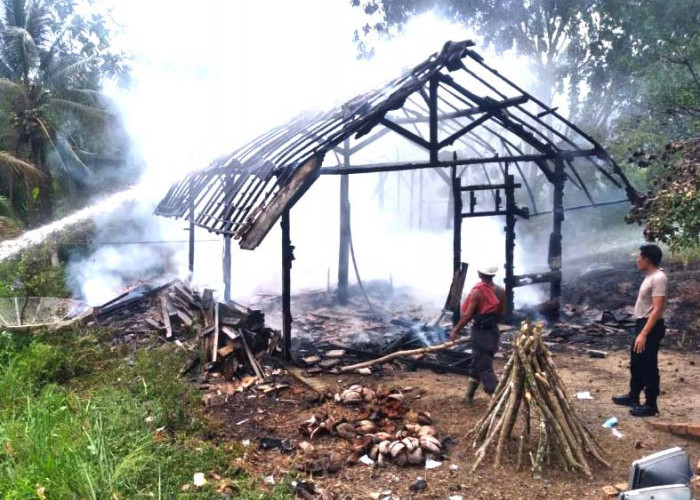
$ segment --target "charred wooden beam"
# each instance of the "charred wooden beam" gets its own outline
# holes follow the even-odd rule
[[[515,240],[516,238],[515,229],[517,208],[515,202],[515,185],[514,176],[509,174],[509,167],[506,162],[505,190],[506,198],[506,205],[505,248],[505,278],[506,300],[506,317],[511,318],[514,308],[514,258]]]
[[[452,184],[453,210],[453,273],[457,273],[461,267],[461,239],[462,219],[461,215],[462,211],[462,196],[460,188],[461,180],[457,175],[457,169],[453,165],[451,174]]]
[[[257,247],[275,223],[282,215],[284,211],[289,209],[304,194],[317,178],[323,160],[323,156],[314,156],[301,167],[296,169],[292,177],[277,193],[270,205],[262,208],[262,212],[251,224],[250,230],[242,233],[240,248],[251,250]]]
[[[283,356],[286,362],[291,360],[291,331],[292,325],[291,302],[291,274],[292,262],[294,258],[293,252],[294,248],[291,244],[289,210],[283,211],[281,224],[282,234],[282,295],[283,327]]]
[[[337,298],[341,304],[346,304],[348,296],[349,261],[351,230],[349,191],[349,179],[348,175],[342,175],[340,182],[340,221],[338,276]],[[343,163],[344,167],[350,167],[350,156],[347,152],[343,154]],[[345,151],[349,150],[346,140],[346,146]]]
[[[483,211],[481,212],[465,213],[461,214],[461,218],[465,218],[484,217],[489,216],[507,216],[512,213],[506,209],[504,210]],[[525,218],[529,218],[529,211],[525,208],[517,207],[513,210],[512,214]]]
[[[493,190],[497,190],[511,188],[516,189],[522,187],[522,184],[513,182],[510,186],[507,182],[502,184],[482,184],[463,186],[460,189],[463,191],[474,191]]]
[[[189,186],[189,238],[188,261],[188,267],[190,278],[191,279],[193,275],[195,251],[195,226],[194,222],[195,218],[194,214],[195,208],[195,195],[193,187],[193,181],[190,177]]]
[[[223,269],[224,293],[224,300],[228,302],[231,298],[231,236],[226,235],[224,238],[223,263],[222,261]]]
[[[582,210],[582,209],[595,208],[620,204],[629,204],[630,200],[626,198],[622,199],[605,202],[601,202],[592,204],[581,205],[570,207],[565,207],[561,210],[565,211],[563,212]],[[534,217],[536,216],[549,215],[554,213],[554,210],[536,212],[530,215]]]
[[[486,121],[493,117],[493,113],[487,113],[473,121],[469,124],[455,132],[451,135],[445,139],[441,141],[438,145],[438,149],[441,149],[446,146],[451,145],[457,140],[461,137],[470,132],[474,129],[478,127]]]
[[[562,277],[561,271],[550,271],[550,272],[526,274],[524,275],[518,275],[513,277],[513,287],[519,287],[545,283],[551,283],[557,281],[561,281]]]
[[[555,177],[553,199],[553,228],[550,237],[549,256],[548,260],[551,271],[554,272],[561,271],[562,265],[562,224],[565,218],[565,214],[563,208],[563,202],[565,179],[564,171],[565,167],[563,160],[555,160]],[[550,287],[550,299],[559,301],[561,293],[561,279],[551,282]]]
[[[417,145],[426,149],[430,149],[430,143],[418,135],[410,131],[390,120],[386,118],[382,118],[379,123],[383,125],[387,128],[393,131],[407,139]]]
[[[504,109],[513,106],[524,104],[530,99],[526,96],[517,96],[517,97],[505,99],[502,101],[498,101],[491,103],[486,103],[463,110],[460,110],[447,113],[439,113],[438,118],[439,122],[468,117],[476,114],[487,113],[500,109]],[[412,117],[392,117],[393,122],[399,124],[406,124],[425,123],[429,122],[429,116],[416,116]]]
[[[321,169],[320,175],[339,175],[384,172],[392,172],[406,170],[413,170],[431,168],[445,168],[453,166],[496,163],[509,162],[541,162],[560,158],[564,159],[569,157],[586,156],[590,151],[582,151],[578,152],[560,152],[549,154],[532,154],[514,155],[461,159],[453,161],[437,161],[434,165],[430,162],[423,163],[419,162],[397,163],[382,163],[355,165],[347,168],[343,167],[330,167]]]

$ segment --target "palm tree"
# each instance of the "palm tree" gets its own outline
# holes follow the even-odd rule
[[[107,131],[116,116],[107,109],[106,102],[97,91],[103,75],[117,64],[117,60],[105,57],[104,39],[93,43],[94,38],[109,36],[103,25],[91,24],[79,17],[71,17],[73,3],[69,0],[55,0],[50,4],[42,0],[0,0],[0,111],[9,116],[9,144],[0,144],[7,149],[0,157],[0,169],[27,178],[26,202],[34,209],[33,222],[46,222],[54,216],[56,176],[67,178],[71,187],[75,180],[91,176],[91,170],[80,157],[84,154],[80,145],[86,135],[98,135]],[[7,196],[12,197],[12,182]],[[39,171],[41,175],[25,176]]]
[[[6,198],[0,196],[0,241],[7,238],[11,238],[17,236],[19,232],[20,226],[15,216],[11,206]]]

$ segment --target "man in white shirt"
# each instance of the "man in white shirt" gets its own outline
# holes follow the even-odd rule
[[[635,335],[631,348],[630,371],[630,389],[627,395],[612,397],[613,403],[630,407],[630,414],[639,417],[653,416],[658,415],[657,397],[660,391],[660,377],[658,367],[658,353],[660,342],[665,334],[665,325],[663,316],[666,304],[668,282],[666,274],[660,267],[662,251],[657,245],[647,244],[640,247],[636,261],[638,269],[646,275],[641,285],[634,311],[636,322]],[[645,404],[640,404],[640,394],[643,389],[645,393]]]

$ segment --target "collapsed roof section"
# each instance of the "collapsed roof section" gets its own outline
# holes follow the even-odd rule
[[[361,95],[328,112],[308,112],[270,131],[230,154],[217,159],[207,168],[190,174],[172,187],[156,209],[157,215],[187,219],[212,232],[237,238],[244,249],[255,249],[282,214],[299,199],[321,174],[345,174],[431,168],[450,182],[443,167],[460,166],[463,170],[472,164],[482,170],[489,181],[485,164],[496,164],[503,171],[505,162],[510,163],[528,191],[531,207],[537,213],[536,199],[521,166],[532,161],[550,184],[556,181],[554,162],[564,162],[567,182],[582,193],[587,206],[596,206],[595,187],[603,183],[623,190],[630,202],[639,197],[616,163],[598,143],[572,123],[485,64],[482,57],[472,49],[473,41],[447,42],[443,49],[400,77],[379,88]],[[350,164],[350,156],[390,134],[396,134],[427,153],[425,162]],[[440,160],[439,153],[447,147],[465,157]]]

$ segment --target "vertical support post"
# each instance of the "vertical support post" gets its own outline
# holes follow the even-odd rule
[[[563,201],[565,182],[565,165],[563,161],[559,159],[554,161],[554,170],[553,217],[553,228],[550,237],[548,262],[552,272],[561,272],[562,264],[562,224],[565,218],[563,206]],[[550,283],[550,299],[559,304],[561,293],[561,278]],[[557,314],[559,308],[557,306]]]
[[[340,229],[339,252],[338,277],[338,284],[337,293],[338,301],[342,304],[347,303],[348,291],[349,257],[350,241],[350,212],[349,189],[349,179],[348,175],[342,175],[340,182]],[[345,167],[350,166],[349,140],[346,140],[344,145],[343,154],[343,163]]]
[[[283,339],[283,357],[285,361],[291,361],[291,331],[292,325],[291,302],[291,274],[292,262],[294,258],[293,252],[294,248],[291,244],[290,229],[289,209],[285,209],[282,215],[281,221],[282,237],[282,303],[283,323],[282,327]]]
[[[189,186],[189,244],[188,267],[190,281],[193,277],[195,248],[195,235],[194,212],[194,204],[193,181],[190,177]]]
[[[462,224],[462,204],[461,181],[457,174],[457,167],[452,165],[451,169],[452,195],[451,197],[453,210],[453,218],[452,222],[453,226],[453,276],[457,276],[461,269],[462,271],[461,252]],[[457,297],[457,308],[453,309],[452,322],[454,326],[460,320],[460,311],[459,302],[461,299],[461,289],[459,290],[460,297]],[[466,277],[466,268],[464,271],[464,277]]]
[[[223,261],[223,270],[224,292],[224,301],[231,301],[231,236],[226,235],[228,236],[224,236]]]
[[[452,204],[454,208],[453,213],[453,273],[457,273],[461,267],[461,248],[462,210],[461,187],[461,181],[457,174],[457,166],[451,166],[452,196],[453,202]]]
[[[437,76],[433,76],[429,81],[428,103],[429,113],[429,160],[432,165],[437,164],[439,157],[439,149],[438,142],[439,138],[438,117],[438,96],[439,80]],[[448,201],[446,225],[449,229],[451,222],[454,226],[454,219],[453,215],[456,208],[454,205],[454,196],[449,196]],[[459,266],[459,261],[454,265]]]
[[[514,185],[515,181],[514,176],[509,174],[509,164],[505,163],[505,185],[506,207],[506,214],[505,239],[506,243],[505,252],[505,280],[504,280],[506,296],[506,318],[511,319],[514,307],[514,253],[516,236],[515,231],[516,218],[515,189]]]

